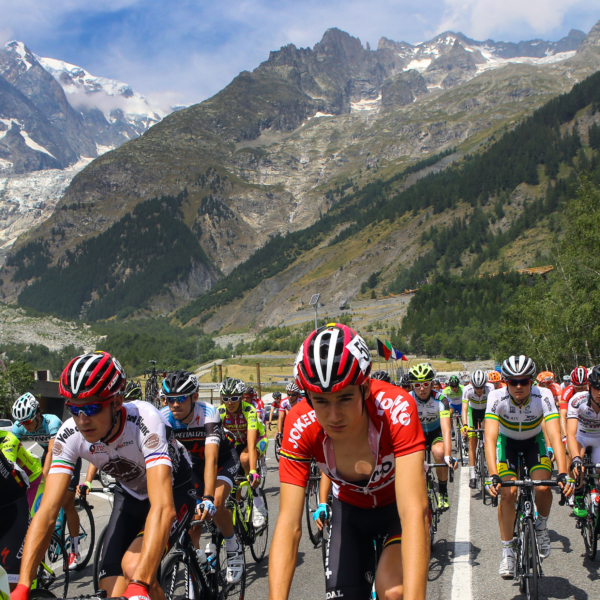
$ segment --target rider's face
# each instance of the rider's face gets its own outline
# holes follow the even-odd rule
[[[481,397],[484,392],[485,387],[477,388],[479,387],[474,387],[475,394],[479,397]]]
[[[523,380],[516,386],[510,383],[513,380],[507,380],[507,384],[510,396],[518,403],[525,400],[530,394],[531,390],[531,380]]]
[[[85,440],[90,443],[95,443],[99,441],[107,435],[112,427],[115,411],[120,409],[123,403],[123,395],[118,395],[113,398],[111,402],[106,404],[98,414],[90,417],[86,416],[82,411],[77,416],[73,416],[76,425]],[[68,401],[74,405],[85,405],[104,401],[96,396],[82,400],[76,399]]]
[[[170,402],[168,401],[174,399],[167,399],[168,405],[172,414],[177,420],[181,420],[189,415],[192,407],[192,403],[195,398],[191,395],[186,396],[185,400],[180,403],[178,401]],[[193,395],[197,397],[197,393]]]
[[[241,397],[237,396],[238,399],[234,402],[228,402],[229,398],[230,397],[223,397],[223,401],[225,405],[227,410],[229,413],[233,413],[237,412],[240,406],[241,401]]]
[[[29,432],[33,432],[39,429],[40,423],[39,413],[35,415],[35,416],[31,421],[27,422],[25,422],[21,421],[20,423],[24,428],[25,430]]]
[[[369,387],[367,383],[362,386],[352,385],[337,392],[320,394],[309,392],[317,420],[330,437],[334,440],[341,440],[353,435],[360,424],[365,413],[363,409],[363,393],[366,398],[369,393]]]
[[[431,387],[432,387],[430,382],[426,382],[422,383],[414,384],[414,389],[415,393],[419,399],[423,400],[427,400],[430,395]]]
[[[600,404],[600,389],[594,388],[595,387],[590,386],[590,393],[592,397],[592,398],[597,405]]]

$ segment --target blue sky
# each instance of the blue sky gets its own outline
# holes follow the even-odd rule
[[[93,74],[121,80],[159,104],[191,104],[209,97],[221,89],[242,70],[251,70],[268,57],[269,52],[289,43],[304,47],[315,45],[328,27],[339,27],[376,48],[381,36],[416,43],[449,29],[461,32],[475,39],[514,41],[536,38],[557,40],[574,28],[587,32],[600,18],[600,0],[222,0],[103,0],[99,2],[82,0],[0,0],[0,44],[15,39],[22,41],[36,54],[64,60],[83,67]]]

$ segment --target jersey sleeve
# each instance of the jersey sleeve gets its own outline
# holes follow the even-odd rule
[[[1,450],[5,457],[12,463],[16,463],[18,454],[18,449],[20,445],[20,441],[11,433],[6,433],[0,437],[0,444]]]
[[[20,440],[23,434],[22,431],[22,427],[18,423],[14,423],[12,427],[11,433]]]
[[[572,396],[571,400],[568,402],[567,415],[567,419],[573,419],[573,418],[577,419],[578,417],[579,402],[576,401],[575,396]]]
[[[414,453],[425,449],[425,438],[419,417],[415,400],[407,394],[401,395],[397,397],[389,411],[389,423],[391,439],[395,458]]]
[[[544,421],[548,421],[559,418],[559,415],[555,405],[553,396],[551,391],[545,388],[538,388],[540,391],[544,417]]]
[[[52,451],[52,461],[49,474],[63,474],[72,475],[79,455],[77,444],[75,438],[81,436],[76,429],[75,424],[73,419],[68,419],[59,429],[54,443]]]
[[[220,445],[221,441],[223,438],[223,427],[221,418],[216,408],[210,405],[206,405],[205,425],[206,433],[205,444],[213,444]]]
[[[439,399],[440,401],[440,410],[439,414],[440,418],[450,417],[450,408],[448,398],[444,395],[442,394]]]
[[[248,404],[248,405],[243,407],[244,413],[246,418],[247,426],[248,431],[255,430],[259,431],[258,420],[256,409],[252,405]]]
[[[462,402],[467,403],[469,402],[468,393],[468,386],[464,386],[462,389]]]
[[[310,464],[314,453],[311,446],[314,442],[314,435],[306,425],[312,420],[304,413],[297,404],[284,422],[284,427],[282,445],[280,449],[279,475],[281,482],[303,487],[307,484],[310,474]],[[292,437],[293,428],[300,432]],[[304,428],[296,426],[304,422]]]
[[[19,463],[28,475],[30,482],[35,480],[42,474],[42,466],[40,461],[32,454],[17,440],[18,445],[17,448],[17,458]]]
[[[169,439],[167,433],[168,425],[170,432],[170,427],[167,421],[162,414],[156,412],[143,415],[146,432],[140,428],[141,440],[141,447],[145,462],[146,470],[161,465],[166,465],[172,468],[172,461],[169,452]]]
[[[571,399],[573,395],[573,390],[572,386],[569,386],[564,389],[561,397],[560,406],[560,410],[568,410]]]
[[[62,421],[55,415],[45,415],[44,419],[45,418],[47,423],[48,433],[54,436],[56,436],[62,425]]]
[[[486,407],[485,419],[493,419],[500,422],[501,398],[502,394],[502,390],[500,389],[491,392],[488,396]]]

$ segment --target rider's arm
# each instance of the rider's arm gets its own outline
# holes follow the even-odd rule
[[[546,433],[554,453],[558,471],[560,473],[567,473],[568,471],[564,446],[561,438],[559,420],[557,417],[546,421],[545,425],[546,427]]]
[[[61,473],[51,473],[46,479],[46,485],[41,504],[33,519],[28,531],[25,542],[21,564],[19,583],[30,588],[32,583],[35,578],[37,569],[48,546],[63,500],[71,481],[71,474]]]
[[[490,475],[498,475],[496,459],[496,448],[499,432],[499,421],[493,418],[489,418],[487,414],[484,420],[485,452],[488,469]]]
[[[424,458],[424,451],[419,451],[395,458],[395,488],[398,511],[402,525],[402,541],[403,547],[411,550],[402,553],[402,563],[404,595],[404,600],[425,600],[430,551],[429,530],[428,503],[425,478],[423,466]]]
[[[272,403],[270,410],[269,419],[269,424],[271,424],[273,418],[274,406]]]
[[[170,530],[176,515],[173,498],[171,468],[164,464],[160,464],[147,470],[147,486],[150,505],[150,509],[145,524],[142,551],[132,579],[150,583],[155,576],[168,541]]]
[[[560,416],[561,432],[562,436],[567,436],[568,434],[568,430],[567,409],[563,408],[561,403],[559,411]],[[570,453],[570,448],[569,451]]]
[[[462,403],[462,421],[463,427],[468,425],[469,422],[468,417],[469,402],[463,396]]]
[[[281,483],[280,494],[279,514],[269,554],[269,600],[287,600],[297,562],[298,548],[302,531],[302,519],[305,497],[305,491],[304,487],[287,483]]]
[[[42,473],[42,468],[40,460],[23,447],[23,445],[19,442],[16,446],[17,464],[23,468],[29,477],[30,482],[36,481]]]
[[[547,433],[546,424],[544,420],[542,420],[541,426],[545,441],[546,447],[547,448],[551,448],[554,452],[554,447],[551,443]]]
[[[48,475],[52,462],[52,456],[55,439],[56,438],[52,438],[49,442],[45,461],[43,467],[43,476],[45,480],[48,476]]]
[[[451,426],[450,409],[448,401],[446,397],[442,396],[441,400],[442,404],[440,412],[440,422],[443,440],[444,453],[444,457],[452,456],[452,449]]]
[[[204,481],[204,495],[212,496],[214,499],[216,485],[218,462],[219,444],[205,444],[205,458]]]
[[[247,436],[249,459],[249,465],[251,471],[256,471],[257,465],[257,453],[256,446],[258,439],[258,433],[257,429],[250,429],[249,427]]]
[[[576,438],[578,427],[578,418],[569,418],[567,421],[567,442],[569,453],[571,460],[575,457],[580,456],[579,446]]]
[[[277,429],[278,427],[278,432],[283,432],[283,428],[286,415],[286,410],[281,407],[280,408],[278,414],[278,422]]]
[[[321,477],[319,487],[319,504],[327,503],[330,493],[331,495],[332,484],[331,480],[328,476],[321,472]]]

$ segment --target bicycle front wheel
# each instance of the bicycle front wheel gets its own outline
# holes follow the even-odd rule
[[[54,532],[51,537],[50,544],[38,569],[37,574],[37,587],[51,592],[57,597],[66,598],[69,584],[68,556],[65,548],[58,534]]]
[[[99,581],[100,563],[104,544],[108,528],[108,525],[104,527],[99,536],[97,546],[95,550],[93,564],[93,579],[94,591],[98,591],[100,589],[99,585]]]
[[[265,509],[267,513],[264,525],[259,528],[254,528],[254,539],[250,546],[251,553],[256,562],[259,562],[263,560],[265,556],[268,543],[268,509],[266,496],[263,491],[259,488],[258,492],[262,498]],[[253,526],[250,522],[248,526],[253,528]]]
[[[523,542],[521,552],[521,591],[525,593],[528,600],[538,600],[538,553],[533,520],[529,518],[523,524]]]
[[[588,513],[586,519],[582,521],[582,537],[583,535],[586,551],[586,555],[590,560],[594,561],[597,551],[597,525],[596,527],[597,516],[594,511],[594,508],[589,500],[591,495],[587,494],[586,497],[586,506]]]
[[[227,555],[225,541],[222,536],[213,536],[213,541],[218,549],[217,555],[216,570],[217,584],[219,591],[219,600],[243,600],[245,595],[246,573],[245,554],[242,550],[242,556],[244,556],[244,569],[240,580],[235,583],[228,583],[226,578],[227,566]],[[244,548],[242,541],[238,539],[238,543]]]
[[[277,435],[275,438],[275,456],[278,463],[280,460],[280,455],[281,443],[280,439]]]
[[[83,502],[78,499],[76,501],[76,508],[79,519],[79,539],[78,548],[81,558],[76,569],[78,571],[86,567],[93,554],[95,539],[95,525],[91,507],[87,502]],[[68,554],[72,552],[71,543],[71,537],[69,533],[67,524],[65,523],[61,530],[63,544]]]
[[[260,485],[260,489],[264,489],[268,472],[266,461],[266,456],[263,455],[258,459],[257,464],[258,472],[261,478]]]
[[[318,509],[319,503],[319,490],[320,480],[311,476],[307,485],[305,496],[305,509],[308,532],[311,541],[316,548],[321,540],[321,533],[313,517],[314,512]]]
[[[480,481],[479,482],[482,496],[482,500],[484,505],[486,504],[486,497],[487,493],[485,488],[486,470],[486,462],[483,448],[481,445],[478,450],[478,468]]]
[[[176,552],[167,559],[164,565],[160,579],[160,584],[165,595],[166,600],[191,599],[199,600],[201,596],[199,587],[193,572],[185,558],[182,552]]]

